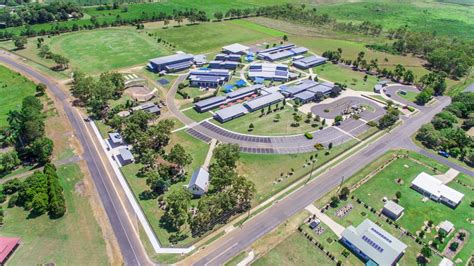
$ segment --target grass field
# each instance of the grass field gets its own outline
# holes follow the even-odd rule
[[[15,110],[20,109],[23,98],[27,96],[35,94],[35,84],[29,80],[18,73],[10,70],[4,66],[0,65],[0,128],[8,126],[7,119],[7,115],[10,110]]]
[[[184,114],[190,118],[197,122],[199,122],[208,118],[211,118],[212,116],[213,115],[209,112],[206,112],[202,113],[198,112],[193,108],[183,111],[183,115]]]
[[[149,222],[160,242],[164,246],[171,246],[168,239],[171,233],[160,226],[159,221],[164,212],[158,208],[156,199],[144,200],[139,198],[140,193],[146,190],[149,190],[149,186],[146,183],[146,179],[144,178],[137,177],[137,173],[142,166],[138,164],[129,164],[121,169],[130,187],[137,198],[139,203],[143,210]],[[171,147],[175,144],[178,143],[185,147],[187,152],[191,154],[193,158],[192,164],[186,168],[187,175],[187,180],[176,184],[170,187],[170,190],[179,188],[188,183],[194,169],[198,168],[204,162],[208,149],[208,145],[196,139],[181,130],[180,132],[172,134],[169,147]],[[195,239],[189,237],[178,244],[180,245],[187,245]]]
[[[175,27],[166,29],[160,29],[150,30],[148,31],[163,39],[176,45],[178,50],[182,50],[193,53],[206,53],[220,50],[222,46],[234,43],[251,43],[271,38],[274,38],[276,30],[270,29],[268,34],[264,32],[266,27],[255,24],[256,26],[249,25],[245,22],[234,21],[230,22],[226,22],[206,23],[190,26]]]
[[[50,220],[46,214],[33,219],[28,219],[29,212],[17,207],[9,209],[5,208],[5,224],[0,230],[1,236],[16,236],[21,237],[21,244],[9,261],[9,265],[36,265],[48,263],[54,263],[58,265],[77,265],[81,264],[96,265],[108,264],[104,239],[90,207],[88,197],[81,194],[83,189],[82,174],[78,165],[74,164],[69,164],[58,167],[58,174],[65,193],[67,211],[64,217],[56,220]]]
[[[255,266],[274,265],[272,266],[280,265],[284,266],[289,265],[330,265],[335,264],[324,253],[308,240],[299,232],[295,232],[262,257],[251,264]]]
[[[414,102],[416,101],[416,97],[418,94],[417,92],[409,91],[407,91],[406,94],[403,94],[399,92],[397,92],[398,95],[403,98],[409,101]]]
[[[459,5],[442,4],[431,1],[412,1],[408,2],[374,1],[375,2],[363,1],[365,2],[335,4],[333,5],[322,5],[318,6],[318,12],[322,13],[326,13],[340,21],[346,21],[361,22],[370,19],[374,23],[379,23],[387,29],[394,29],[407,24],[410,30],[425,32],[435,32],[440,35],[445,35],[455,37],[461,37],[470,39],[474,39],[474,20],[472,20],[474,12],[471,8]]]
[[[258,110],[247,114],[243,116],[222,124],[216,121],[213,122],[221,127],[225,128],[229,130],[246,134],[257,135],[289,135],[314,131],[318,128],[313,128],[310,123],[300,122],[300,126],[296,127],[292,127],[290,124],[294,122],[293,115],[294,110],[286,106],[283,110],[279,110],[265,115],[261,117],[261,112]],[[281,115],[279,122],[273,122],[277,114]],[[254,126],[253,131],[247,131],[251,122]],[[299,113],[301,115],[305,118],[305,114]],[[272,106],[272,110],[274,110],[276,106]],[[264,108],[265,114],[268,108]],[[320,122],[317,126],[321,126]]]
[[[376,76],[367,75],[367,79],[368,80],[364,81],[365,73],[357,71],[338,65],[329,63],[315,67],[313,70],[320,78],[326,79],[332,82],[338,82],[342,84],[346,84],[350,88],[354,90],[361,91],[373,92],[373,89],[378,80]]]
[[[63,55],[69,59],[72,68],[90,74],[94,74],[120,68],[128,67],[139,64],[145,64],[149,59],[169,54],[170,52],[163,47],[157,44],[155,40],[149,37],[142,32],[138,32],[130,28],[126,29],[112,29],[76,32],[53,37],[47,42],[53,51]]]

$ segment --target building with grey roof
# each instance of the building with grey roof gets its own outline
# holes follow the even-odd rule
[[[225,54],[221,53],[216,55],[215,60],[224,61],[230,61],[237,62],[241,62],[241,55],[237,54]]]
[[[133,162],[134,160],[134,158],[132,154],[128,148],[121,148],[117,151],[119,152],[118,156],[117,156],[119,160],[121,165],[124,166]]]
[[[208,98],[204,100],[199,101],[194,104],[195,109],[199,112],[204,112],[215,108],[221,105],[226,103],[226,97],[224,96],[216,96],[214,97]]]
[[[248,101],[244,104],[250,111],[254,111],[265,107],[279,102],[283,100],[284,96],[280,93],[279,92],[275,92],[270,94],[262,95],[254,99]]]
[[[236,43],[222,47],[222,51],[225,53],[234,54],[245,54],[249,51],[249,47],[238,43]]]
[[[266,49],[258,52],[257,55],[258,58],[261,59],[273,62],[273,61],[280,60],[299,55],[306,53],[308,49],[304,47],[298,47],[293,44],[284,44],[286,45],[282,45]]]
[[[177,54],[166,56],[155,58],[150,60],[147,66],[151,71],[155,72],[159,72],[163,71],[168,72],[175,72],[183,70],[188,68],[192,66],[194,58],[193,54],[187,54],[177,53]]]
[[[158,115],[161,113],[161,109],[154,103],[150,102],[147,102],[132,108],[132,111],[137,111],[141,110],[146,112]]]
[[[188,189],[193,195],[197,196],[201,196],[208,191],[209,181],[209,175],[208,171],[201,167],[200,168],[195,171],[194,171],[189,184],[188,185]]]
[[[470,85],[463,90],[463,92],[474,92],[474,83],[471,83]]]
[[[107,134],[109,135],[109,142],[114,145],[122,145],[124,143],[123,140],[122,136],[118,133],[116,132],[111,133]]]
[[[445,234],[448,234],[454,230],[454,224],[451,222],[447,220],[444,221],[439,224],[439,230],[441,230],[445,232],[447,233]]]
[[[308,69],[326,63],[327,59],[327,58],[315,55],[307,57],[295,60],[293,60],[293,64],[296,68],[303,69]]]
[[[227,94],[228,99],[231,101],[233,101],[244,98],[257,93],[261,90],[264,86],[260,84],[256,84],[256,85],[249,86],[239,89],[238,89]]]
[[[368,265],[395,265],[403,255],[407,247],[408,246],[396,238],[368,219],[366,219],[356,227],[352,226],[347,227],[342,233],[342,237],[341,242],[356,254]]]
[[[205,65],[206,63],[207,65],[207,56],[203,54],[199,54],[201,55],[196,55],[193,57],[193,61],[196,66],[200,67]]]
[[[247,74],[249,79],[254,80],[258,78],[261,78],[265,80],[282,81],[287,81],[290,77],[289,73],[288,66],[282,64],[260,63],[254,63],[249,66],[249,69]]]
[[[443,184],[441,180],[422,171],[411,183],[411,188],[426,196],[435,201],[444,203],[445,204],[452,208],[456,208],[459,204],[464,196],[464,194],[447,186]]]
[[[299,93],[295,95],[294,94],[294,99],[300,103],[302,104],[307,103],[314,100],[315,98],[315,93],[308,91],[304,91]]]
[[[209,63],[209,68],[216,69],[225,69],[234,70],[239,66],[239,62],[230,61],[226,61],[214,60],[210,62]]]
[[[325,96],[327,96],[332,93],[333,88],[332,86],[330,87],[323,84],[317,84],[317,85],[312,87],[307,90],[314,93],[316,93],[320,92],[321,93]]]
[[[199,87],[214,88],[219,86],[223,84],[228,81],[231,75],[230,71],[225,69],[198,69],[196,70],[192,70],[188,76],[188,79],[190,83],[190,86],[195,87]]]
[[[248,110],[242,105],[244,104],[236,104],[229,107],[225,108],[224,108],[215,112],[214,118],[219,121],[219,122],[224,123],[238,117],[245,115],[246,114]]]
[[[294,85],[285,87],[286,88],[282,89],[282,94],[286,96],[284,97],[292,97],[297,94],[307,90],[317,85],[318,85],[318,83],[312,80],[307,79],[299,82]]]
[[[395,220],[399,219],[402,215],[404,211],[404,208],[395,202],[391,200],[390,200],[388,201],[387,201],[383,208],[382,213],[389,218],[393,220]]]

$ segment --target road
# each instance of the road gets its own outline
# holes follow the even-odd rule
[[[0,52],[0,62],[15,71],[20,72],[38,82],[45,83],[48,89],[61,104],[74,130],[74,134],[78,139],[83,147],[84,152],[82,156],[86,163],[112,228],[117,240],[126,265],[148,265],[152,264],[142,245],[130,218],[128,217],[127,208],[123,206],[111,179],[116,177],[110,175],[103,163],[98,159],[101,156],[97,148],[93,145],[94,141],[91,135],[87,133],[87,129],[82,117],[69,101],[67,95],[54,80],[27,65],[15,60],[15,56],[6,52]]]
[[[276,203],[271,207],[246,223],[241,227],[229,233],[208,247],[199,254],[195,254],[201,258],[193,265],[222,265],[229,259],[238,254],[249,246],[255,241],[288,219],[295,214],[339,185],[343,177],[348,178],[379,157],[389,150],[399,148],[412,149],[416,148],[409,137],[422,125],[429,122],[435,114],[439,112],[450,103],[450,98],[446,97],[440,97],[437,105],[431,108],[426,108],[425,112],[405,121],[403,124],[385,136],[356,153],[336,167],[330,169],[299,190],[283,200]],[[463,172],[470,171],[463,168]]]

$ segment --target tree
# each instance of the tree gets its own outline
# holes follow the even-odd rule
[[[342,187],[341,191],[340,192],[340,198],[342,199],[346,199],[350,193],[350,191],[348,187]]]
[[[42,45],[39,50],[38,55],[39,56],[42,58],[49,58],[51,57],[51,53],[50,49],[48,45]]]
[[[188,207],[190,203],[191,198],[191,194],[186,190],[182,188],[178,188],[180,189],[172,190],[165,199],[167,207],[165,213],[162,218],[164,222],[168,224],[171,228],[179,232],[188,219]]]
[[[282,40],[285,42],[289,41],[288,40],[288,36],[285,34],[284,36],[283,34]]]
[[[19,49],[24,49],[26,44],[27,44],[27,38],[24,36],[14,36],[13,39],[14,44],[16,48],[16,49],[21,50]]]
[[[40,83],[36,85],[36,92],[41,95],[43,95],[45,93],[46,89],[46,85],[44,83]]]
[[[44,164],[49,162],[51,158],[53,151],[53,149],[54,145],[52,140],[46,137],[40,137],[33,142],[30,148],[29,152],[33,158],[35,158],[38,163],[40,164]]]
[[[65,57],[61,55],[57,54],[52,54],[52,56],[51,56],[53,60],[57,65],[58,69],[63,70],[68,68],[69,61],[70,60]]]
[[[11,172],[14,169],[18,166],[21,162],[16,151],[12,151],[4,153],[0,153],[0,173],[3,174]]]
[[[249,126],[248,131],[253,131],[254,127],[253,123],[250,123]]]
[[[394,71],[394,78],[398,81],[403,77],[405,72],[405,68],[400,64],[397,64]]]
[[[400,199],[402,195],[403,194],[399,191],[397,191],[396,194],[395,193],[397,199]]]
[[[240,156],[239,146],[236,144],[222,144],[224,145],[219,145],[214,151],[213,157],[215,158],[216,163],[220,166],[234,168],[236,167],[236,164]]]
[[[425,258],[427,258],[431,257],[432,253],[431,249],[427,246],[426,245],[424,246],[423,247],[420,252]]]
[[[414,81],[414,74],[412,70],[407,70],[404,74],[403,79],[405,83],[412,84]]]
[[[334,208],[338,206],[339,202],[339,198],[336,196],[332,196],[331,199],[330,206]]]
[[[180,144],[176,144],[171,150],[167,157],[168,161],[176,164],[182,168],[192,163],[192,156],[188,153],[185,150]]]
[[[217,12],[216,13],[215,11],[214,16],[216,19],[217,20],[219,21],[222,20],[223,16],[223,13],[219,11]]]
[[[335,124],[338,124],[343,121],[343,119],[341,115],[337,115],[334,120]]]
[[[431,88],[426,88],[416,96],[416,102],[421,105],[423,105],[427,103],[432,99],[433,91]]]

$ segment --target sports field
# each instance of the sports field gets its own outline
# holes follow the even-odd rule
[[[58,265],[104,265],[109,263],[102,233],[90,206],[88,195],[83,195],[84,191],[82,180],[83,176],[77,164],[68,164],[58,167],[58,175],[64,190],[67,208],[65,216],[59,219],[52,220],[46,215],[31,219],[27,218],[30,213],[18,207],[10,208],[4,207],[5,213],[5,224],[0,230],[1,236],[15,236],[21,238],[21,244],[9,261],[9,265],[36,265],[50,263]]]
[[[1,65],[0,66],[0,128],[4,127],[8,125],[7,120],[7,115],[10,110],[15,110],[20,108],[23,98],[27,96],[35,94],[35,84],[18,73],[12,71]]]
[[[251,43],[272,38],[274,38],[278,31],[270,29],[268,34],[264,32],[266,27],[258,25],[254,27],[244,22],[232,21],[234,22],[222,22],[206,23],[190,26],[175,27],[166,29],[149,30],[157,36],[177,46],[177,49],[193,53],[205,53],[218,50],[223,46],[234,43]]]
[[[326,63],[326,64],[316,67],[313,70],[315,74],[324,79],[328,80],[332,82],[337,82],[342,84],[346,84],[348,88],[359,91],[363,91],[372,92],[375,85],[378,81],[377,76],[367,75],[367,79],[368,80],[364,81],[365,73],[353,70],[347,67],[345,67],[335,64],[330,63]]]
[[[71,67],[76,70],[80,70],[89,74],[97,74],[105,71],[132,66],[139,64],[144,64],[149,59],[165,55],[172,53],[160,45],[152,38],[148,36],[143,32],[138,32],[131,28],[126,29],[112,29],[76,32],[53,37],[48,43],[53,51],[63,55],[69,59]]]

